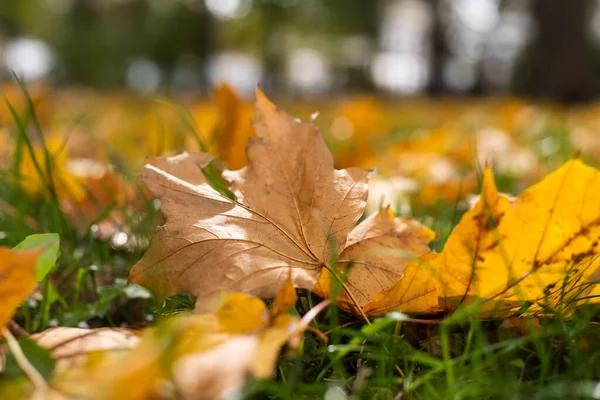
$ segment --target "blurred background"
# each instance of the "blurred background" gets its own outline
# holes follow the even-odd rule
[[[304,121],[319,112],[317,123],[339,169],[354,166],[377,169],[370,185],[369,213],[390,203],[396,213],[416,215],[437,230],[448,232],[479,187],[483,165],[493,166],[500,190],[517,194],[577,154],[593,165],[600,165],[600,73],[600,0],[269,0],[0,0],[0,234],[16,243],[33,230],[32,219],[53,232],[77,232],[118,239],[121,247],[134,240],[143,250],[148,227],[138,221],[157,214],[149,194],[137,178],[148,155],[170,155],[185,151],[205,151],[215,156],[214,170],[242,168],[247,163],[245,145],[254,134],[250,124],[256,83],[285,111]],[[432,221],[443,221],[445,228],[436,227]],[[13,73],[26,83],[19,87]]]
[[[352,92],[370,92],[392,96],[464,94],[468,95],[515,94],[573,102],[589,101],[600,93],[600,2],[593,0],[357,0],[1,0],[0,5],[0,78],[10,80],[12,70],[29,82],[40,80],[59,86],[91,86],[104,89],[126,87],[143,94],[195,92],[207,94],[218,82],[227,81],[243,96],[251,96],[257,81],[267,90],[295,98],[310,98]]]

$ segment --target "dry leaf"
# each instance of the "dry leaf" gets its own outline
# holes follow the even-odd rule
[[[449,238],[442,252],[431,261],[439,278],[438,293],[443,300],[442,306],[448,309],[475,297],[494,300],[487,304],[488,308],[514,308],[526,301],[534,303],[538,301],[552,306],[555,297],[583,282],[595,271],[599,252],[598,243],[600,239],[600,194],[597,189],[600,185],[600,171],[585,165],[578,159],[573,159],[538,183],[525,191],[511,204],[507,198],[496,191],[491,171],[486,170],[482,197],[472,210],[466,213]]]
[[[425,253],[429,250],[428,243],[435,238],[435,233],[409,217],[395,217],[389,206],[378,213],[372,215],[357,225],[349,235],[347,241],[347,246],[339,256],[338,266],[343,272],[348,268],[352,268],[346,283],[361,307],[370,302],[375,294],[386,291],[402,278],[406,264],[416,256]],[[317,285],[313,291],[321,297],[330,297],[332,288],[331,275],[325,269]],[[346,292],[342,291],[339,298],[342,308],[353,309],[353,303]]]
[[[359,261],[350,276],[362,306],[380,291],[389,289],[400,275],[408,257],[369,255],[367,261],[353,260],[384,246],[419,254],[426,250],[426,244],[431,238],[431,232],[416,222],[390,216],[372,217],[355,228],[356,222],[363,212],[366,203],[368,171],[360,169],[334,170],[332,156],[312,122],[301,123],[275,108],[259,89],[253,126],[258,140],[250,139],[248,146],[248,166],[238,171],[225,171],[224,176],[230,183],[237,200],[231,200],[211,187],[200,169],[211,160],[207,154],[182,154],[176,157],[151,159],[142,174],[142,179],[159,199],[166,222],[155,234],[148,252],[131,270],[130,281],[147,287],[160,297],[186,292],[204,298],[219,290],[240,291],[263,297],[272,297],[291,271],[294,287],[313,289],[323,269],[332,269],[333,262],[342,256],[341,270],[351,261]],[[355,276],[368,275],[370,281],[359,284]],[[328,289],[320,292],[328,295]]]
[[[412,313],[416,314],[429,313],[441,311],[439,306],[438,297],[436,286],[437,281],[433,271],[429,263],[429,259],[436,254],[429,253],[409,262],[404,269],[403,275],[392,288],[375,296],[371,302],[364,306],[364,311],[366,314],[377,315],[382,314],[396,310],[406,313]]]
[[[44,249],[22,250],[12,250],[0,246],[0,298],[2,302],[0,309],[0,329],[5,327],[14,312],[27,298],[34,289],[37,283],[36,276],[36,261]]]
[[[181,330],[187,332],[178,345],[178,355],[172,367],[172,375],[177,391],[187,399],[206,399],[227,397],[238,392],[242,387],[249,372],[257,378],[269,378],[273,372],[280,349],[295,331],[299,319],[285,314],[294,303],[288,298],[294,288],[288,280],[277,294],[275,307],[269,312],[263,302],[242,293],[224,294],[222,306],[213,314],[190,317],[187,322],[189,327]]]
[[[272,296],[287,276],[288,269],[293,267],[292,278],[296,286],[313,288],[324,260],[329,258],[328,244],[330,235],[343,245],[347,234],[360,216],[366,195],[366,172],[361,170],[334,171],[331,156],[312,124],[300,124],[279,111],[259,93],[255,122],[257,134],[261,140],[250,142],[250,164],[242,170],[229,173],[230,178],[237,181],[234,187],[242,204],[230,200],[212,188],[200,170],[210,159],[205,154],[185,154],[172,158],[156,158],[146,167],[141,177],[161,201],[161,207],[167,221],[155,235],[148,253],[131,271],[130,279],[149,288],[161,297],[185,291],[197,295],[222,290],[239,290],[263,296]]]
[[[82,367],[87,363],[89,354],[105,351],[121,351],[129,349],[135,346],[139,341],[138,335],[134,332],[126,329],[110,328],[87,329],[66,327],[54,327],[37,334],[31,336],[31,339],[35,340],[37,344],[50,350],[57,363],[56,367],[57,371],[64,371],[68,369]]]
[[[115,352],[108,345],[115,339],[101,335],[101,346],[107,346],[106,351],[89,356],[87,365],[59,374],[52,382],[52,387],[68,396],[86,399],[123,399],[136,400],[180,397],[186,399],[210,399],[221,398],[239,392],[249,374],[262,378],[268,378],[272,374],[280,349],[297,330],[298,318],[285,314],[293,304],[287,298],[293,288],[288,281],[280,290],[276,311],[269,311],[262,300],[240,293],[223,293],[221,306],[211,314],[180,316],[167,319],[144,332],[140,342],[133,349]],[[131,344],[130,339],[120,329],[118,333],[126,348]]]

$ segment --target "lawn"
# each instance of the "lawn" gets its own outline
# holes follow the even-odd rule
[[[415,99],[395,101],[362,96],[300,104],[271,96],[279,108],[254,114],[254,104],[241,101],[227,85],[217,88],[210,99],[141,98],[127,93],[96,94],[79,90],[57,90],[17,85],[5,87],[1,113],[0,240],[9,249],[28,239],[37,259],[29,260],[23,250],[6,251],[5,265],[0,268],[0,299],[21,291],[22,303],[1,305],[6,318],[3,374],[0,380],[0,398],[144,398],[509,399],[600,398],[600,329],[595,294],[599,200],[595,168],[600,160],[600,137],[596,132],[600,116],[598,105],[572,108],[513,99]],[[314,253],[313,240],[321,234],[311,217],[298,217],[299,224],[313,227],[300,245],[285,220],[291,206],[278,197],[275,181],[286,174],[285,165],[295,162],[305,184],[322,191],[307,208],[325,213],[339,199],[310,174],[327,177],[327,153],[315,138],[285,119],[280,109],[304,121],[314,119],[338,169],[356,167],[372,169],[368,200],[352,209],[360,225],[388,218],[404,225],[378,248],[365,244],[370,253],[345,261],[340,243],[324,241],[333,248],[325,257]],[[268,254],[244,248],[249,257],[237,259],[237,248],[218,247],[207,260],[191,253],[171,262],[156,259],[182,249],[176,240],[156,229],[165,222],[163,213],[168,213],[169,227],[191,243],[205,238],[188,226],[204,230],[209,222],[215,236],[242,234],[268,248],[271,239],[293,273],[264,274],[246,284],[249,273],[275,265]],[[263,218],[315,257],[301,263],[278,235],[216,218],[223,215],[234,217],[264,209]],[[373,279],[382,285],[376,289],[359,266],[379,261],[399,277]],[[196,169],[157,157],[175,155],[184,151],[210,153]],[[532,260],[489,263],[506,255],[491,248],[479,251],[479,244],[493,242],[509,254],[524,254]],[[288,151],[275,169],[270,153],[281,136]],[[211,288],[262,295],[264,301],[241,293],[203,300]],[[472,271],[463,293],[450,284],[462,268]],[[47,337],[35,335],[54,327],[89,329],[84,336],[72,338],[73,331],[48,331]],[[20,269],[33,271],[28,278],[13,278],[12,256]],[[402,286],[403,298],[393,290],[414,270],[414,282]],[[188,260],[201,267],[189,277],[181,267]],[[182,188],[193,190],[198,201],[174,194]],[[501,293],[490,288],[506,278],[511,282]],[[432,288],[413,302],[405,293]],[[107,347],[106,331],[116,334],[116,348]],[[470,262],[446,261],[445,254],[459,254]],[[220,175],[227,167],[239,190]],[[249,163],[256,171],[245,175],[236,171]],[[59,351],[74,342],[78,347],[67,355]],[[228,211],[213,211],[215,197]],[[235,259],[236,270],[228,270],[227,260]],[[20,287],[33,278],[32,291]],[[161,273],[146,272],[157,263]],[[528,270],[515,277],[511,268]],[[348,290],[363,285],[368,293]],[[302,264],[323,267],[317,273]],[[492,170],[498,193],[490,186]],[[558,253],[540,261],[545,251]],[[129,275],[134,264],[142,273]],[[336,175],[331,185],[344,181]]]

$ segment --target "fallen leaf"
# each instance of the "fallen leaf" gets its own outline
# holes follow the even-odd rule
[[[264,297],[272,297],[285,280],[290,269],[295,286],[309,288],[314,286],[324,264],[329,261],[330,243],[343,248],[346,237],[360,216],[365,204],[368,172],[360,169],[334,170],[331,155],[312,123],[300,124],[274,107],[259,90],[254,125],[259,140],[251,140],[248,147],[249,165],[239,171],[228,171],[225,175],[231,182],[238,201],[232,201],[211,187],[200,170],[211,159],[205,154],[183,154],[175,157],[151,159],[141,176],[160,201],[166,224],[158,229],[145,256],[130,272],[130,281],[147,287],[160,297],[186,292],[199,296],[222,290],[242,291]]]
[[[273,318],[282,315],[293,307],[296,303],[298,299],[297,294],[292,282],[291,275],[291,270],[287,280],[282,286],[279,290],[274,299],[273,306],[271,310],[271,314]]]
[[[69,398],[79,398],[87,400],[115,400],[120,399],[129,400],[160,399],[159,392],[160,388],[166,380],[161,358],[164,354],[168,354],[169,347],[174,345],[168,331],[164,331],[157,335],[155,329],[148,329],[141,336],[139,340],[132,340],[129,334],[115,333],[118,338],[109,336],[100,340],[100,345],[107,348],[97,352],[88,352],[84,355],[79,353],[81,363],[73,364],[71,368],[59,371],[50,382],[51,388]],[[89,350],[94,347],[83,344]],[[114,342],[116,347],[110,348]]]
[[[510,207],[510,202],[508,198],[497,191],[491,169],[485,168],[481,195],[475,206],[466,212],[447,240],[442,253],[429,261],[435,264],[439,285],[439,295],[446,301],[462,301],[461,297],[466,296],[475,278],[475,271],[479,272],[480,266],[485,259],[484,252],[492,250],[500,244],[500,235],[497,229],[500,222]],[[498,281],[490,276],[483,284],[497,285]],[[450,304],[443,304],[443,308],[448,308]],[[477,276],[477,282],[481,281],[481,277]]]
[[[268,310],[263,301],[242,293],[222,293],[222,303],[218,309],[209,314],[169,317],[143,333],[139,342],[131,340],[130,332],[122,330],[111,331],[103,334],[99,332],[98,345],[106,348],[95,354],[87,352],[88,360],[86,365],[76,366],[56,376],[51,383],[53,388],[67,396],[89,399],[119,399],[138,400],[154,398],[215,399],[237,394],[241,389],[250,373],[258,378],[269,378],[273,372],[280,349],[297,330],[298,318],[285,314],[288,310],[284,306],[288,301],[279,304],[278,312]],[[286,298],[291,286],[287,284],[280,289],[279,299]],[[79,332],[65,332],[66,336],[79,336]],[[77,345],[73,349],[63,348],[65,354],[76,350]],[[113,344],[120,348],[114,352]],[[84,342],[84,350],[89,350]]]
[[[388,206],[381,211],[370,216],[355,227],[348,237],[346,247],[339,256],[338,267],[342,274],[350,268],[346,283],[361,308],[371,301],[374,295],[386,291],[402,278],[405,271],[405,267],[416,255],[420,255],[429,251],[428,243],[435,238],[435,233],[410,217],[396,217]],[[313,291],[318,295],[326,298],[331,296],[332,278],[328,271],[324,270],[317,285]],[[347,292],[342,290],[338,299],[342,308],[353,309],[354,305]]]
[[[43,252],[42,248],[27,250],[12,250],[8,248],[0,247],[0,299],[2,299],[2,305],[0,308],[0,328],[5,327],[15,310],[26,300],[28,296],[34,289],[37,283],[36,276],[36,264],[39,257]]]
[[[435,253],[429,253],[409,262],[406,266],[402,276],[393,287],[376,295],[369,303],[364,306],[364,312],[369,315],[379,315],[396,310],[406,313],[422,314],[442,311],[439,305],[438,294],[436,286],[437,280],[429,260]]]
[[[510,309],[521,306],[524,302],[539,303],[553,307],[557,298],[583,282],[596,270],[600,251],[598,244],[600,237],[600,195],[595,188],[600,187],[600,171],[587,166],[578,159],[573,159],[551,174],[519,195],[512,204],[508,198],[498,193],[490,169],[485,172],[483,194],[475,207],[466,213],[450,236],[442,252],[431,260],[438,279],[438,295],[442,298],[442,308],[453,309],[457,304],[468,302],[476,298],[487,299],[486,309]]]
[[[218,121],[217,130],[213,144],[213,152],[219,156],[219,158],[225,161],[229,169],[238,169],[243,167],[247,164],[246,151],[246,144],[249,138],[254,137],[251,122],[252,112],[252,108],[248,105],[242,102],[231,86],[225,83],[221,83],[215,90],[214,94],[218,117]]]
[[[213,314],[190,317],[186,323],[191,326],[180,330],[186,334],[178,344],[178,356],[173,364],[172,375],[177,391],[187,399],[204,399],[221,398],[237,393],[242,387],[249,373],[258,378],[265,379],[271,377],[280,349],[296,330],[299,319],[285,314],[294,303],[286,300],[292,286],[286,282],[275,297],[281,302],[270,312],[261,300],[240,293],[224,294],[222,306]],[[262,309],[257,306],[260,302]]]
[[[88,329],[65,327],[54,327],[37,334],[30,336],[37,344],[50,350],[57,362],[56,371],[64,371],[73,368],[81,368],[87,363],[89,354],[106,351],[121,351],[132,348],[139,342],[138,334],[130,330],[115,328],[108,328]]]
[[[198,133],[206,151],[216,156],[219,160],[223,160],[229,169],[239,169],[246,165],[247,160],[245,147],[248,139],[254,135],[251,123],[252,113],[251,105],[243,102],[235,91],[229,84],[222,82],[214,89],[213,95],[214,105],[202,102],[192,105],[190,112],[196,126]]]
[[[246,335],[232,338],[204,352],[183,356],[173,364],[173,379],[177,390],[184,399],[204,399],[227,398],[240,391],[248,374],[248,369],[257,355],[258,338]]]
[[[210,162],[209,155],[185,153],[175,157],[150,159],[142,174],[142,179],[159,199],[166,222],[154,235],[149,250],[130,272],[130,281],[149,288],[160,298],[182,292],[194,294],[200,300],[220,290],[239,291],[263,297],[272,297],[290,273],[294,287],[313,289],[323,270],[333,270],[335,261],[341,259],[340,270],[353,262],[360,266],[350,271],[350,287],[345,289],[351,299],[355,290],[360,299],[357,303],[360,308],[380,291],[389,289],[395,282],[409,258],[405,253],[416,251],[417,255],[427,250],[426,244],[431,238],[432,232],[415,221],[385,215],[369,218],[362,224],[354,226],[365,208],[369,171],[360,169],[334,170],[332,156],[312,122],[300,123],[275,107],[259,89],[253,126],[258,139],[250,139],[248,146],[248,165],[239,171],[225,171],[224,175],[237,199],[232,200],[211,187],[200,169]],[[388,256],[374,255],[378,247],[390,247],[403,252],[402,256]],[[371,281],[363,283],[355,276],[368,276]],[[319,291],[328,296],[329,289]]]

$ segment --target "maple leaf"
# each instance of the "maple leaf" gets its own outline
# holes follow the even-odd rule
[[[439,294],[444,300],[443,308],[449,308],[448,301],[461,302],[475,290],[472,286],[480,284],[497,286],[499,282],[496,269],[506,270],[506,265],[495,265],[487,267],[486,272],[491,273],[486,279],[481,274],[485,273],[481,268],[487,257],[485,253],[493,252],[502,249],[503,245],[499,249],[501,237],[497,229],[500,222],[505,216],[511,206],[509,199],[497,191],[491,169],[485,168],[481,196],[477,202],[462,218],[449,237],[441,254],[432,257],[429,261],[438,274],[438,286]],[[515,232],[508,232],[509,235],[515,235]]]
[[[151,158],[141,177],[160,200],[166,223],[155,233],[148,251],[130,272],[130,281],[147,287],[160,298],[182,292],[192,293],[200,299],[220,290],[239,291],[263,297],[272,297],[291,269],[294,286],[312,290],[324,270],[332,272],[338,259],[340,271],[352,266],[345,292],[355,305],[356,312],[377,293],[392,286],[401,275],[409,252],[418,255],[428,250],[427,243],[433,236],[432,232],[412,219],[397,219],[387,210],[355,226],[366,205],[368,171],[356,168],[335,170],[332,157],[313,122],[301,123],[276,108],[259,90],[253,124],[257,139],[250,139],[248,146],[248,165],[239,171],[225,171],[223,175],[236,197],[233,201],[212,188],[200,169],[210,162],[210,156],[201,153],[191,154],[186,153],[170,158]],[[379,247],[404,251],[403,256],[374,254]],[[330,295],[327,276],[323,276],[317,292],[326,297]]]

